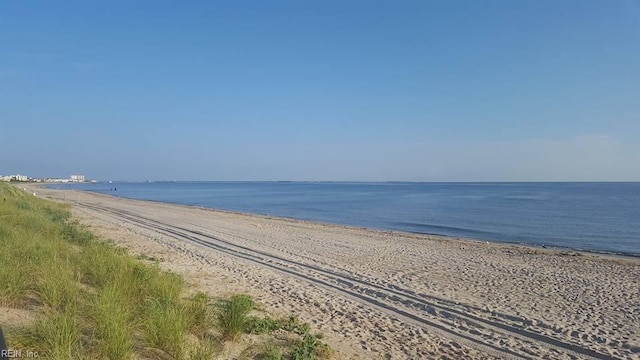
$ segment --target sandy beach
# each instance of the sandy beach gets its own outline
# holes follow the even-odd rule
[[[640,359],[640,259],[591,254],[386,231],[381,231],[127,199],[86,192],[29,187],[37,195],[70,203],[74,216],[96,233],[128,249],[133,254],[143,254],[161,259],[161,267],[183,274],[193,288],[207,291],[215,296],[241,292],[251,294],[273,315],[294,313],[303,321],[309,322],[337,352],[339,359],[426,359],[430,358],[473,359],[483,358],[518,359]]]

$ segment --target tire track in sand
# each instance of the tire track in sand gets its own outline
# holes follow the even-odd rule
[[[119,219],[150,230],[156,231],[180,240],[184,240],[271,268],[330,290],[338,292],[360,302],[411,323],[475,349],[500,358],[534,358],[541,355],[534,350],[541,347],[583,358],[608,359],[616,359],[608,354],[604,354],[550,337],[506,324],[488,320],[455,308],[437,298],[421,298],[411,291],[391,284],[386,287],[359,279],[352,275],[346,275],[314,265],[307,264],[236,244],[213,235],[159,221],[126,211],[102,206],[73,202],[78,206],[96,211],[105,212]],[[500,340],[496,334],[519,340],[518,349],[511,349],[501,347],[492,343]],[[478,329],[491,332],[482,334]]]

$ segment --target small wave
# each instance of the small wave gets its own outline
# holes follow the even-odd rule
[[[402,229],[406,231],[417,232],[424,234],[435,235],[447,235],[475,237],[479,238],[484,237],[491,237],[495,238],[498,234],[486,231],[468,228],[452,226],[428,224],[411,222],[395,222],[394,224],[402,227]],[[411,231],[415,228],[431,232],[417,231]]]
[[[544,245],[538,242],[534,241],[534,237],[526,237],[514,235],[503,235],[491,232],[461,227],[438,225],[410,222],[396,222],[395,225],[403,227],[401,230],[424,235],[432,235],[452,237],[466,237],[479,240],[503,243],[507,243],[539,247],[545,247],[590,253],[628,257],[636,257],[640,258],[640,253],[632,251],[624,251],[608,250],[592,248],[591,249],[578,246],[572,246],[550,243]],[[531,241],[521,241],[525,238]],[[417,228],[421,231],[412,230]]]
[[[542,201],[547,199],[546,197],[540,196],[535,196],[531,195],[533,196],[504,196],[503,198],[504,200],[513,201]]]

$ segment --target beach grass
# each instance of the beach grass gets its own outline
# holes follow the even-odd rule
[[[252,298],[246,295],[233,295],[230,299],[222,300],[220,306],[221,310],[218,317],[219,321],[219,325],[223,332],[223,336],[227,339],[231,340],[235,340],[239,334],[243,332],[248,328],[249,322],[248,313],[254,308],[254,304]]]
[[[104,241],[72,220],[67,205],[42,199],[11,185],[0,183],[0,290],[0,308],[25,309],[35,313],[35,321],[25,324],[2,324],[10,348],[37,351],[40,358],[61,359],[95,358],[110,359],[150,358],[155,359],[203,359],[220,358],[220,350],[227,341],[233,342],[244,334],[264,334],[265,344],[272,341],[268,334],[280,329],[298,334],[301,340],[286,348],[267,347],[262,358],[281,359],[310,359],[327,357],[317,351],[327,346],[310,334],[308,325],[300,324],[294,317],[285,320],[259,319],[248,315],[255,307],[253,299],[246,295],[235,295],[216,301],[202,291],[188,297],[184,279],[177,274],[162,270],[157,261],[151,263],[129,255],[126,250]]]

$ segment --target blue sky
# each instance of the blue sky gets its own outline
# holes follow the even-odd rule
[[[640,180],[640,1],[223,1],[12,1],[0,2],[0,174],[23,173],[34,176],[66,176],[74,172],[102,180],[364,180],[455,181],[582,180]]]

